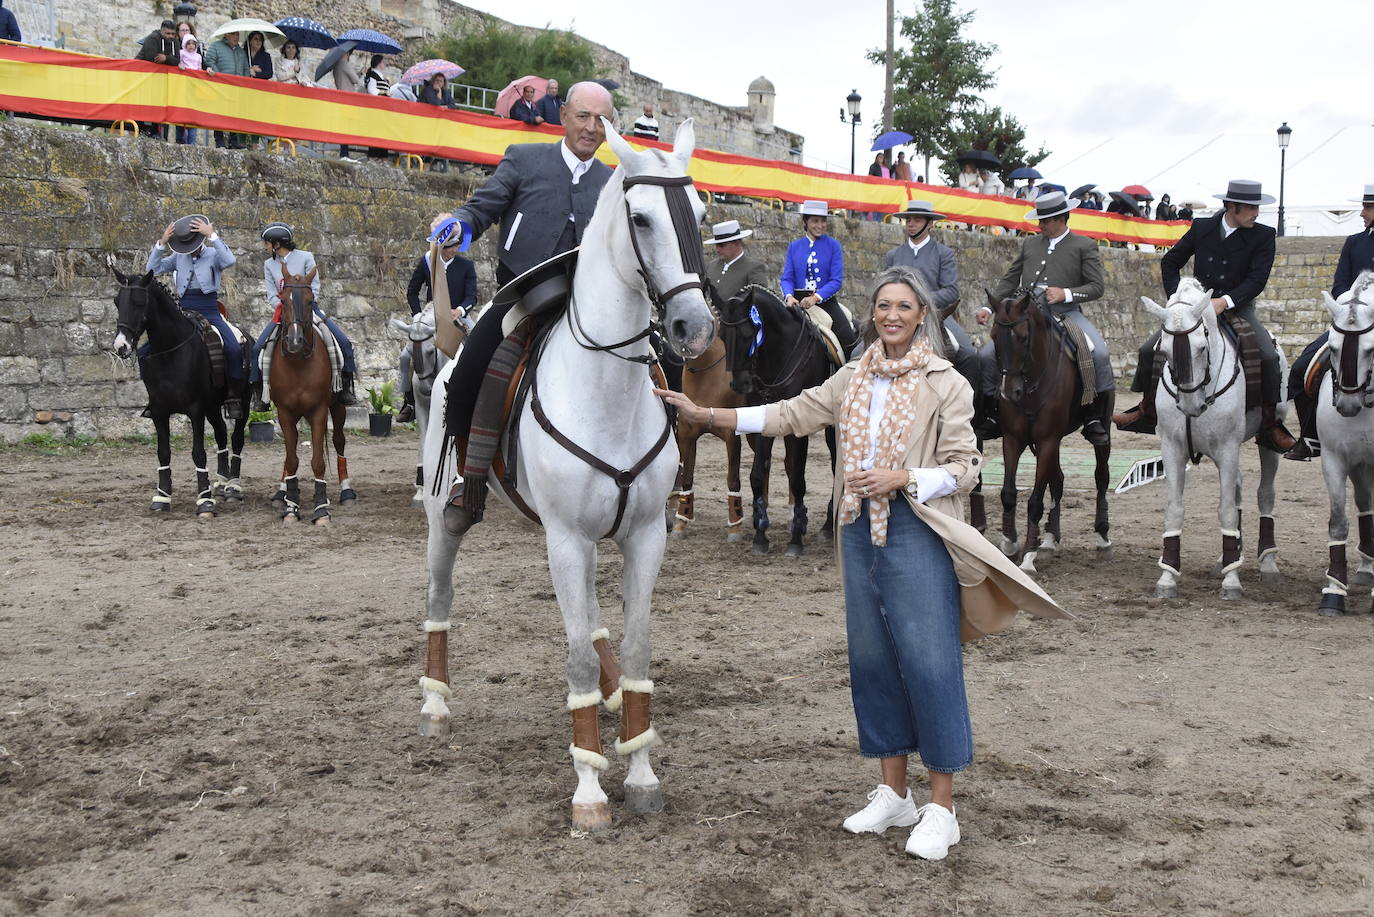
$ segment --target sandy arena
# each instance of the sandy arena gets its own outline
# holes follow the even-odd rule
[[[337,509],[330,529],[282,528],[265,500],[281,446],[250,446],[244,464],[251,500],[204,524],[192,516],[189,446],[177,443],[173,515],[148,516],[155,461],[151,446],[90,447],[54,456],[18,446],[0,452],[0,915],[79,915],[856,914],[1374,914],[1374,617],[1316,617],[1326,553],[1327,500],[1317,465],[1281,464],[1277,521],[1284,585],[1260,587],[1255,563],[1254,448],[1247,449],[1245,598],[1218,599],[1216,477],[1209,464],[1191,471],[1181,600],[1152,600],[1165,487],[1155,483],[1112,499],[1112,556],[1093,551],[1087,494],[1066,498],[1063,550],[1040,559],[1040,579],[1077,621],[1022,620],[1009,632],[966,648],[977,760],[955,783],[963,840],[942,863],[906,857],[904,830],[853,838],[838,828],[877,780],[877,766],[858,757],[849,697],[841,594],[829,545],[814,541],[799,561],[724,542],[723,448],[703,443],[695,527],[686,541],[671,542],[655,598],[655,721],[666,740],[654,759],[669,801],[661,816],[630,816],[619,805],[624,764],[614,760],[605,780],[617,821],[604,835],[574,836],[567,818],[572,788],[562,629],[545,564],[542,534],[500,505],[470,537],[461,556],[452,638],[454,733],[446,745],[416,736],[423,640],[424,518],[410,503],[414,433],[349,439],[358,504]],[[602,607],[618,608],[619,555],[608,543],[600,561]],[[810,470],[812,522],[823,516],[828,479],[816,440]],[[787,523],[776,478],[773,519],[780,539]],[[1118,446],[1155,448],[1152,438],[1117,436]],[[601,716],[607,741],[619,719]]]

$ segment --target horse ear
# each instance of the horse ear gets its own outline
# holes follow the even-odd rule
[[[1140,299],[1143,306],[1153,315],[1163,321],[1168,311],[1152,299],[1143,295]]]
[[[143,276],[140,281],[142,285],[147,286],[152,284],[154,277],[154,271],[148,270]]]
[[[693,119],[689,117],[680,124],[676,132],[674,142],[674,155],[678,158],[685,169],[690,162],[695,146],[695,133]]]
[[[984,292],[986,296],[989,307],[995,312],[999,307],[1001,303],[994,295],[992,292],[985,287]]]
[[[118,282],[122,285],[127,285],[129,281],[128,276],[122,273],[115,265],[112,260],[109,266]]]
[[[306,284],[312,283],[317,275],[318,270],[318,266],[312,266],[303,279]]]
[[[634,157],[635,152],[607,118],[601,118],[608,143],[620,162],[622,167],[626,167]]]
[[[1338,302],[1327,290],[1322,290],[1323,304],[1334,320],[1339,319],[1339,314],[1344,308]]]

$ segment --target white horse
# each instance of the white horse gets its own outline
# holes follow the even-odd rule
[[[435,346],[435,319],[432,305],[427,305],[425,309],[413,316],[409,323],[395,317],[389,320],[390,326],[406,335],[411,355],[410,366],[410,384],[414,400],[419,441],[416,469],[414,503],[422,505],[424,479],[423,462],[432,392],[439,372],[451,359]]]
[[[631,811],[660,811],[664,798],[649,760],[649,747],[658,740],[649,718],[650,600],[665,548],[664,504],[675,480],[679,453],[669,433],[664,403],[653,394],[647,363],[652,359],[648,336],[657,308],[668,345],[688,360],[700,355],[715,338],[715,320],[702,292],[704,270],[699,225],[705,211],[686,172],[695,143],[691,119],[679,126],[671,154],[658,150],[634,151],[606,121],[607,140],[621,163],[603,190],[583,237],[569,306],[548,335],[518,430],[518,494],[538,515],[545,530],[549,567],[568,639],[567,702],[573,721],[572,757],[578,784],[571,801],[573,827],[587,831],[610,825],[609,803],[598,779],[609,763],[602,753],[596,705],[624,712],[617,752],[630,757],[624,798]],[[451,455],[441,462],[446,385],[456,360],[437,379],[424,456],[424,477],[443,486],[425,488],[428,535],[427,671],[422,686],[421,734],[442,736],[448,732],[447,634],[454,589],[452,568],[462,539],[446,532],[442,510],[456,473]],[[596,587],[597,542],[612,537],[624,556],[622,675],[601,622]],[[490,487],[508,503],[513,502],[494,473]]]
[[[1181,566],[1181,538],[1184,515],[1185,466],[1195,455],[1210,457],[1218,470],[1220,485],[1219,519],[1222,537],[1222,554],[1216,570],[1222,575],[1221,598],[1238,599],[1244,591],[1237,570],[1242,564],[1240,446],[1255,436],[1260,424],[1260,409],[1247,410],[1244,373],[1238,350],[1228,334],[1220,330],[1209,292],[1193,278],[1184,278],[1165,307],[1144,296],[1142,304],[1162,322],[1161,350],[1168,361],[1156,395],[1158,431],[1169,490],[1159,578],[1153,595],[1160,598],[1177,598]],[[1281,582],[1274,531],[1275,478],[1280,455],[1260,447],[1261,474],[1256,496],[1260,513],[1259,564],[1262,583],[1269,585]],[[1286,377],[1286,361],[1280,351],[1280,374]]]
[[[1374,347],[1374,272],[1365,271],[1338,301],[1324,291],[1324,302],[1332,320],[1328,341],[1332,370],[1322,381],[1318,398],[1317,428],[1322,445],[1322,469],[1331,505],[1328,525],[1329,567],[1318,614],[1343,615],[1348,586],[1374,586],[1374,409]],[[1346,479],[1352,484],[1358,517],[1360,564],[1354,576],[1347,582],[1346,545],[1349,527],[1346,511]]]

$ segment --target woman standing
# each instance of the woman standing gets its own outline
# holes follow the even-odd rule
[[[273,71],[274,79],[281,82],[304,86],[312,85],[302,66],[299,48],[296,42],[289,40],[282,45],[281,52],[281,58],[277,63]]]
[[[891,826],[914,826],[905,846],[910,855],[938,861],[961,838],[953,798],[953,775],[972,764],[973,748],[959,642],[1007,628],[1018,607],[1043,616],[1067,617],[1051,599],[963,519],[961,492],[973,488],[982,464],[972,429],[972,390],[943,355],[943,339],[924,284],[908,267],[893,267],[878,274],[872,296],[873,318],[863,355],[820,386],[763,408],[701,408],[679,393],[657,390],[687,420],[746,433],[809,435],[831,424],[838,425],[842,474],[836,475],[834,497],[842,530],[837,542],[843,575],[852,695],[862,755],[880,760],[881,783],[869,795],[869,804],[842,823],[850,833],[881,833]],[[907,783],[908,755],[919,754],[930,778],[931,802],[917,809]]]
[[[261,79],[273,79],[273,67],[271,57],[264,45],[264,35],[258,31],[252,31],[248,37],[246,51],[249,62],[249,74],[252,78]]]

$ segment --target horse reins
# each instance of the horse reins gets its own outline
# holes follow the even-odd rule
[[[305,290],[309,289],[309,284],[304,282],[287,283],[283,278],[279,285],[279,301],[282,293],[286,292],[290,296],[291,308],[291,322],[286,321],[286,309],[283,304],[282,317],[282,340],[283,352],[286,353],[285,337],[289,328],[294,325],[300,327],[303,340],[301,356],[307,360],[312,356],[315,337],[310,322],[299,314]]]
[[[1025,322],[1028,326],[1026,348],[1027,353],[1034,346],[1035,334],[1035,326],[1028,311],[1019,318],[1012,321],[1005,321],[1001,319],[994,319],[995,325],[1008,331]],[[1021,368],[1010,366],[1002,368],[1001,352],[1007,348],[1006,336],[994,336],[994,349],[998,354],[999,371],[1003,379],[1010,376],[1019,376],[1026,379],[1026,371],[1023,358]],[[1051,368],[1048,361],[1033,382],[1027,381],[1021,402],[1025,402],[1025,396],[1035,394]],[[1041,304],[1027,292],[1023,295],[1029,302],[1030,307],[1041,312]],[[1028,415],[1034,413],[1033,409],[1022,406],[1022,411]],[[1063,347],[1058,352],[1062,363]],[[1042,311],[1042,316],[1049,320]]]

